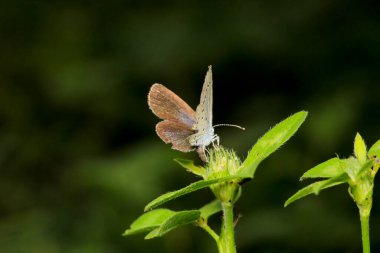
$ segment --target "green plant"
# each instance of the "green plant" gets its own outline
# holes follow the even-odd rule
[[[341,184],[348,183],[348,193],[356,204],[359,210],[361,224],[363,253],[370,253],[369,221],[372,204],[372,199],[375,176],[379,169],[380,163],[380,139],[367,151],[365,143],[362,137],[357,132],[354,143],[354,155],[346,159],[332,158],[310,169],[302,175],[301,180],[308,178],[327,178],[311,184],[298,191],[285,202],[285,206],[301,198],[311,194],[318,195],[321,190]]]
[[[298,129],[307,117],[307,112],[301,111],[291,116],[279,123],[258,140],[249,152],[247,157],[242,163],[234,151],[219,146],[215,146],[209,150],[209,161],[203,166],[196,166],[193,161],[181,159],[176,159],[175,161],[192,173],[202,177],[203,179],[179,190],[164,194],[147,204],[145,208],[145,213],[135,220],[123,235],[128,236],[133,234],[145,232],[146,234],[145,239],[150,239],[162,236],[174,229],[180,226],[190,224],[198,226],[203,229],[215,240],[219,253],[231,253],[236,252],[234,229],[234,220],[233,211],[234,205],[241,195],[241,185],[246,181],[252,179],[259,164],[288,140]],[[210,203],[196,210],[175,211],[167,209],[153,209],[169,201],[181,196],[207,187],[210,188],[214,194],[216,199]],[[223,212],[221,228],[219,234],[208,225],[208,218],[219,212]]]

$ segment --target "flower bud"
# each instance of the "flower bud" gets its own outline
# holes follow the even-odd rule
[[[206,175],[207,179],[211,179],[218,178],[235,175],[240,167],[241,165],[241,161],[233,150],[229,150],[220,146],[213,149],[209,150],[209,162],[206,169],[207,170]],[[217,198],[223,202],[228,203],[234,202],[237,198],[240,187],[238,180],[234,179],[232,180],[210,186],[211,189]]]

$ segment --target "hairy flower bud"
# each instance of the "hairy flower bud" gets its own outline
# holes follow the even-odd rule
[[[207,170],[206,175],[207,179],[219,178],[229,176],[236,175],[237,172],[241,165],[241,161],[233,150],[229,150],[219,146],[209,151],[209,161],[208,165],[206,169]],[[237,179],[232,180],[210,186],[211,189],[217,198],[223,202],[228,203],[235,202],[239,195],[240,190],[240,186]]]

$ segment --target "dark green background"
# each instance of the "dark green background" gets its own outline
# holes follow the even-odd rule
[[[380,138],[380,77],[380,7],[377,1],[199,1],[186,2],[168,1],[41,1],[3,0],[0,5],[0,252],[5,253],[52,253],[217,252],[211,239],[198,228],[190,226],[176,230],[163,238],[145,241],[142,236],[124,238],[120,235],[142,211],[145,204],[162,193],[182,187],[198,179],[171,161],[177,157],[198,160],[195,155],[173,151],[156,136],[154,127],[158,120],[148,109],[146,98],[150,85],[156,82],[165,84],[195,108],[198,102],[202,84],[208,65],[213,64],[214,84],[214,123],[234,123],[246,127],[246,131],[230,128],[217,128],[222,144],[235,149],[242,158],[261,135],[277,122],[300,110],[309,110],[309,117],[298,133],[283,147],[260,165],[254,180],[244,185],[243,194],[236,207],[236,213],[242,215],[236,228],[238,252],[361,252],[360,229],[357,209],[348,195],[346,185],[323,191],[318,197],[312,196],[283,208],[284,200],[307,183],[297,180],[307,169],[338,154],[342,157],[351,156],[354,135],[359,131],[370,146]],[[165,205],[176,210],[199,207],[213,198],[209,190],[203,190]],[[373,252],[380,251],[380,191],[376,186],[372,213],[371,232]],[[216,225],[221,217],[217,216],[210,221]]]

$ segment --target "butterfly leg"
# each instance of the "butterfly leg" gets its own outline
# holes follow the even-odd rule
[[[220,139],[218,135],[214,135],[213,140],[213,142],[216,141],[218,147],[219,145]]]
[[[219,136],[215,135],[214,135],[212,140],[212,144],[214,148],[219,147],[219,140],[220,142]]]

